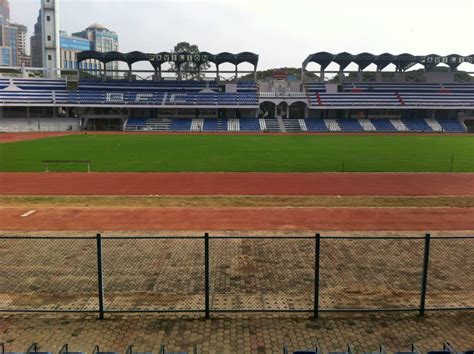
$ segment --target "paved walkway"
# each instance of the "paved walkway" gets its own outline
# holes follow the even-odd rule
[[[69,343],[71,351],[83,350],[91,354],[94,345],[98,344],[103,351],[115,350],[123,351],[128,344],[134,344],[136,351],[157,351],[161,343],[166,344],[168,350],[190,350],[193,345],[197,345],[199,353],[282,353],[282,348],[285,342],[292,349],[310,348],[317,341],[323,350],[343,350],[348,343],[352,343],[358,351],[376,350],[379,343],[385,344],[388,350],[406,350],[411,343],[416,343],[421,350],[440,349],[442,341],[448,341],[459,351],[474,348],[474,312],[444,313],[429,313],[424,319],[417,317],[415,313],[404,314],[324,314],[321,319],[315,321],[299,315],[247,315],[243,316],[231,315],[220,318],[216,316],[210,320],[191,317],[186,318],[154,315],[107,316],[106,320],[100,321],[92,317],[68,315],[12,315],[0,317],[0,341],[7,342],[7,351],[24,351],[33,342],[38,342],[40,349],[57,351],[65,343]]]

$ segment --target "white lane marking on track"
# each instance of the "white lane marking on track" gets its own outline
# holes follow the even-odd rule
[[[29,216],[37,212],[35,211],[37,210],[31,210],[21,215],[21,217],[22,217],[24,218]]]

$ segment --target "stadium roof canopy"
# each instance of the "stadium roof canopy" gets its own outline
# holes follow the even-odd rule
[[[337,54],[333,54],[326,52],[318,52],[308,56],[302,64],[303,69],[306,69],[307,65],[312,62],[319,64],[323,72],[332,61],[340,66],[340,70],[344,70],[352,61],[359,66],[359,70],[363,70],[371,64],[377,65],[377,70],[381,70],[390,64],[394,64],[397,71],[404,71],[417,64],[423,65],[428,72],[439,64],[443,63],[449,66],[452,70],[456,69],[459,65],[465,62],[474,63],[474,54],[467,56],[462,56],[457,54],[453,54],[446,56],[441,56],[436,54],[432,54],[424,56],[419,56],[406,53],[398,55],[387,53],[376,55],[369,53],[362,53],[355,55],[345,52]]]
[[[110,52],[84,51],[77,54],[77,58],[78,62],[89,60],[96,60],[105,64],[114,61],[119,61],[127,63],[129,67],[136,62],[147,61],[156,69],[161,67],[161,65],[167,62],[173,62],[178,68],[183,64],[189,62],[200,64],[208,62],[214,63],[217,66],[224,63],[230,63],[236,65],[246,62],[251,64],[255,67],[257,66],[259,57],[257,54],[249,52],[243,52],[235,54],[224,52],[217,54],[213,54],[206,52],[201,52],[197,54],[184,52],[178,53],[163,52],[155,54],[146,53],[135,51],[127,53],[115,52]]]

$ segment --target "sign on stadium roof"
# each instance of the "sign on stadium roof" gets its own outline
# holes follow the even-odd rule
[[[436,54],[424,55],[426,56],[413,55],[406,53],[398,55],[394,55],[389,53],[384,53],[380,55],[376,55],[369,53],[363,53],[355,55],[345,52],[337,54],[333,54],[326,52],[320,52],[309,55],[303,63],[303,70],[308,64],[312,62],[319,64],[322,70],[326,69],[332,61],[339,65],[343,71],[352,61],[359,65],[359,69],[363,70],[371,64],[375,64],[378,70],[381,70],[390,64],[394,64],[398,71],[403,71],[417,64],[423,65],[428,72],[437,65],[442,63],[447,65],[454,69],[462,63],[474,63],[474,55],[464,56],[453,54],[445,56],[441,56]]]
[[[249,52],[243,52],[235,54],[225,52],[217,54],[213,54],[206,52],[202,52],[195,54],[186,52],[178,53],[165,52],[155,53],[145,53],[136,51],[127,53],[115,52],[108,52],[104,53],[95,51],[84,51],[77,54],[77,58],[78,62],[92,59],[105,63],[116,61],[120,61],[125,62],[129,65],[142,61],[148,61],[156,68],[161,67],[162,63],[172,62],[178,67],[187,62],[200,63],[210,62],[219,65],[223,63],[230,63],[236,65],[246,62],[251,64],[257,66],[259,57],[257,54]]]

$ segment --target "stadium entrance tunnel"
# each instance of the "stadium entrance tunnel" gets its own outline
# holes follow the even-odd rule
[[[262,117],[272,119],[276,117],[277,110],[277,106],[272,102],[267,101],[260,103],[260,112]]]
[[[308,108],[306,103],[301,101],[300,102],[296,102],[292,103],[289,107],[289,116],[288,118],[300,119],[304,119],[306,117],[306,113]]]
[[[474,133],[474,119],[467,119],[469,120],[465,120],[464,122],[467,128],[467,132],[470,133]]]

